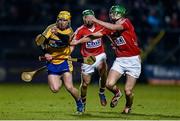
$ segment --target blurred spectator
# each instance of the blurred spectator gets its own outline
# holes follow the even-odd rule
[[[98,18],[103,21],[107,21],[108,19],[108,14],[107,9],[103,8],[99,11],[101,12],[97,15],[99,15]]]
[[[170,23],[171,27],[174,28],[178,28],[179,26],[178,16],[177,13],[173,13],[172,16]]]
[[[152,28],[158,28],[160,23],[160,21],[158,17],[157,12],[153,7],[151,10],[150,8],[150,12],[147,18],[147,21]]]
[[[72,12],[72,15],[76,15],[72,18],[76,21],[79,21],[80,17],[78,14],[84,9],[95,9],[95,11],[100,11],[98,17],[102,20],[107,20],[108,11],[111,5],[118,4],[123,4],[127,7],[129,15],[133,22],[137,28],[143,28],[141,27],[145,25],[145,29],[146,28],[150,27],[146,24],[148,24],[152,27],[158,28],[161,27],[166,28],[170,27],[177,28],[180,26],[179,24],[180,6],[180,1],[178,0],[165,0],[167,1],[161,0],[138,0],[134,1],[118,0],[113,1],[109,0],[102,1],[94,0],[81,0],[77,2],[75,2],[72,0],[53,1],[47,0],[0,0],[0,11],[1,9],[0,18],[0,25],[18,25],[16,24],[24,25],[28,24],[32,25],[33,24],[38,25],[45,24],[49,23],[55,19],[56,19],[56,16],[60,10],[68,10]]]
[[[20,49],[24,48],[32,46],[32,40],[37,33],[41,30],[43,26],[53,23],[57,16],[60,10],[67,10],[71,12],[72,16],[72,26],[74,30],[82,24],[82,18],[81,14],[83,10],[88,9],[94,9],[95,13],[98,18],[104,21],[108,21],[109,9],[112,5],[121,4],[125,5],[128,11],[128,16],[132,22],[135,26],[135,30],[137,31],[139,39],[141,43],[141,47],[144,49],[150,44],[152,39],[158,35],[160,30],[163,29],[169,31],[163,39],[165,39],[160,46],[155,54],[147,61],[153,62],[153,57],[159,59],[159,55],[155,55],[162,52],[162,57],[178,43],[180,37],[178,31],[177,33],[173,33],[175,29],[175,31],[180,30],[180,0],[134,0],[136,1],[130,0],[105,0],[103,1],[97,0],[40,0],[0,0],[0,24],[1,34],[0,36],[3,41],[4,39],[1,49],[3,50],[9,48],[16,48],[16,44]],[[177,57],[180,57],[180,52],[177,52]],[[179,59],[173,62],[180,63]],[[165,43],[172,39],[171,43]],[[14,29],[19,31],[10,31]],[[28,31],[28,26],[30,28]],[[13,36],[13,41],[11,40]],[[10,45],[9,43],[14,43]],[[23,31],[26,29],[27,31]]]
[[[17,19],[18,21],[19,12],[17,6],[13,5],[12,5],[9,12],[11,13],[9,13],[11,18],[10,19],[12,23],[16,24]]]

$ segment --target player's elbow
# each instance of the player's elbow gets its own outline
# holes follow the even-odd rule
[[[35,41],[36,45],[39,46],[43,44],[46,40],[46,37],[44,35],[40,34],[36,36]]]
[[[38,46],[40,46],[40,40],[39,42],[41,34],[38,34],[35,39],[35,44]]]

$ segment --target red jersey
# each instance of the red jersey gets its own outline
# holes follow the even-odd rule
[[[99,39],[95,39],[91,41],[84,43],[81,44],[81,50],[80,50],[83,57],[86,57],[91,55],[95,56],[100,54],[103,53],[104,53],[104,47],[103,43],[102,38],[97,38]],[[102,25],[94,24],[95,25],[91,28],[89,28],[83,25],[76,30],[75,35],[75,40],[77,41],[82,38],[82,37],[87,36],[100,30],[104,28],[105,27],[100,26]]]
[[[102,34],[109,35],[116,47],[115,52],[116,56],[119,57],[126,57],[135,56],[140,54],[140,48],[138,46],[137,38],[136,34],[134,30],[134,28],[129,19],[125,18],[125,19],[121,21],[121,25],[122,25],[124,29],[120,31],[114,31],[106,29],[102,32]]]

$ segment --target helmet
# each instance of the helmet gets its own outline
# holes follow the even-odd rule
[[[94,11],[89,9],[85,10],[82,12],[83,17],[84,16],[93,15],[94,17]]]
[[[70,12],[66,11],[60,11],[60,12],[57,17],[57,19],[62,19],[60,18],[64,19],[69,20],[71,19],[71,15]]]
[[[127,12],[126,8],[124,6],[120,5],[114,5],[116,6],[112,6],[110,9],[109,14],[110,16],[114,15],[113,16],[117,18],[115,19],[118,19],[125,16]]]

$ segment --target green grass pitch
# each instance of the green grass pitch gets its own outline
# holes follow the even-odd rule
[[[157,120],[166,120],[180,119],[180,86],[157,86],[143,85],[137,84],[135,88],[135,95],[133,109],[131,114],[121,114],[125,103],[125,96],[122,97],[119,102],[117,107],[111,109],[109,105],[111,99],[113,95],[108,91],[106,91],[107,99],[108,103],[106,107],[102,107],[100,104],[98,94],[98,84],[90,85],[88,89],[87,103],[86,112],[82,115],[77,115],[74,113],[76,108],[75,107],[75,103],[73,99],[70,94],[66,91],[64,87],[61,88],[59,92],[55,94],[50,91],[48,85],[46,84],[25,83],[21,84],[8,84],[0,83],[0,120],[13,119],[18,120],[22,119],[27,120],[36,119],[41,120],[39,119],[45,120],[49,119],[54,120],[66,119],[71,120],[90,120],[94,119],[99,120],[99,119],[104,120],[127,120],[125,119],[132,120],[152,120],[150,119]],[[124,85],[119,85],[123,90]],[[76,85],[77,88],[79,85]]]

